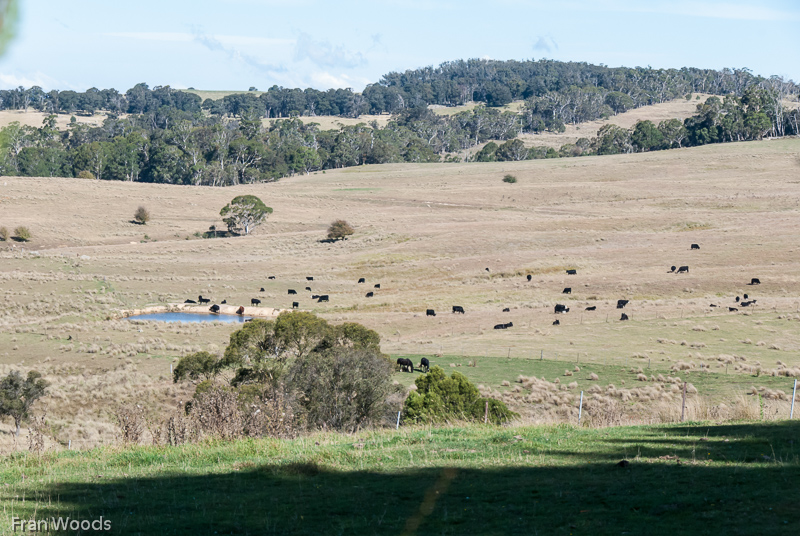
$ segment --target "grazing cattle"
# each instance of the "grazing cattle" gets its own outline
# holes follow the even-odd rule
[[[221,304],[227,304],[227,300],[222,300]]]
[[[359,278],[358,281],[359,284],[364,283],[365,283],[365,278]]]
[[[560,325],[560,321],[557,319],[553,321],[552,325]]]
[[[554,312],[557,313],[565,313],[569,312],[569,308],[562,304],[556,304],[555,307]]]
[[[740,306],[745,307],[756,304],[756,300],[754,299],[755,300],[746,301],[742,301],[740,304]]]
[[[239,315],[243,315],[244,313],[244,308],[245,307],[241,306],[237,309],[236,314]]]
[[[209,311],[212,313],[219,313],[220,309],[219,305],[215,304],[209,308]]]
[[[292,302],[292,308],[294,309],[299,308],[299,302]]]
[[[513,327],[513,322],[510,322],[506,323],[506,328],[510,328]]]
[[[694,243],[692,244],[691,245],[691,249],[694,250],[699,250],[700,248],[700,246],[698,244]]]
[[[748,294],[744,294],[743,297],[743,299],[747,300],[748,298]]]
[[[531,276],[530,274],[526,276],[527,281],[530,282],[532,279],[532,274]]]
[[[629,319],[627,314],[623,313],[621,315],[620,321],[627,321]]]
[[[422,357],[420,361],[420,364],[418,368],[423,371],[428,372],[430,369],[430,363],[427,357]]]
[[[198,297],[198,302],[201,304],[211,303],[209,302],[212,300],[204,298],[201,296]]]
[[[366,295],[367,298],[373,297],[374,295],[374,293],[370,291]]]
[[[497,330],[500,329],[507,329],[507,325],[503,323],[495,325],[493,329]]]
[[[381,284],[375,284],[374,287],[375,289],[379,289],[381,288]]]
[[[616,307],[617,309],[621,309],[625,307],[629,302],[629,300],[623,300],[621,299],[617,301],[617,305]]]
[[[752,278],[750,284],[751,285],[760,285],[761,283],[759,278]]]
[[[577,270],[573,269],[567,269],[566,272],[569,275],[575,275],[577,274]]]
[[[319,295],[312,295],[311,298],[312,300],[320,298],[319,297]]]
[[[318,302],[329,302],[329,296],[327,295],[320,295],[318,298]]]
[[[464,314],[465,312],[464,308],[461,306],[453,306],[452,309],[452,313],[459,313]]]
[[[677,268],[677,267],[673,265],[670,270],[669,273],[674,273]]]
[[[689,271],[689,267],[687,266],[681,266],[680,268],[679,266],[677,273],[688,273]]]
[[[306,280],[309,281],[313,281],[314,279],[314,277],[312,276],[306,276]]]
[[[426,312],[426,316],[436,316],[435,310],[433,309],[427,309]]]
[[[305,290],[310,292],[312,291],[310,287],[305,287]]]
[[[296,290],[292,289],[288,289],[288,295],[295,295],[297,294]]]
[[[261,303],[261,300],[253,298],[252,300],[251,298],[251,305],[257,306],[258,305]]]
[[[276,279],[276,276],[269,276],[268,279],[272,280]]]
[[[590,306],[585,308],[586,311],[594,311],[596,310],[596,306]]]
[[[413,372],[413,363],[410,359],[406,358],[398,358],[396,363],[399,367],[400,372]]]
[[[717,305],[712,303],[711,305],[710,303],[710,307],[714,308],[716,307],[720,307]]]
[[[738,296],[736,296],[735,301],[738,303],[740,301],[740,297]]]
[[[738,310],[738,308],[732,307],[728,307],[729,312],[737,312]]]
[[[265,292],[265,288],[261,287],[263,288],[260,288],[260,292]]]
[[[490,270],[487,266],[485,269],[486,272],[490,272]]]
[[[572,287],[567,287],[563,289],[562,294],[571,294],[572,289],[570,288]]]
[[[196,304],[197,302],[193,300],[189,299],[188,299],[183,303],[188,304]]]
[[[503,307],[502,312],[510,312],[510,308],[504,308]]]

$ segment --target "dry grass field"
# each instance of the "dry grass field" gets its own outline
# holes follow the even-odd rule
[[[258,296],[264,307],[289,308],[293,301],[333,322],[356,321],[380,332],[386,353],[432,356],[432,363],[456,366],[490,390],[510,391],[519,377],[560,376],[576,362],[592,368],[560,381],[584,388],[627,378],[634,383],[642,366],[648,375],[679,373],[719,401],[745,396],[751,386],[789,390],[792,378],[769,375],[800,366],[800,139],[787,139],[628,155],[497,163],[364,166],[288,178],[275,183],[221,189],[98,181],[2,177],[0,181],[0,227],[28,226],[34,237],[30,243],[0,242],[0,370],[37,368],[55,382],[54,393],[44,401],[57,440],[88,446],[114,439],[108,408],[123,401],[146,402],[151,411],[165,410],[190,397],[191,389],[171,385],[170,366],[181,355],[202,349],[220,352],[236,324],[163,325],[119,320],[126,311],[204,297],[245,305]],[[219,209],[240,194],[255,194],[275,210],[269,220],[248,237],[202,239],[195,236],[220,222]],[[341,217],[357,229],[352,239],[335,243],[323,242],[328,224]],[[143,226],[130,222],[139,204],[150,209],[152,221]],[[727,311],[745,293],[758,300],[756,307]],[[569,361],[539,372],[536,358]],[[620,322],[617,299],[628,299],[628,322]],[[728,389],[715,379],[726,372],[740,380]],[[317,294],[330,294],[330,303],[312,302],[307,285]],[[10,446],[10,422],[4,422],[1,445]],[[667,273],[671,265],[689,265],[689,274]],[[568,314],[553,314],[556,302],[571,307]],[[509,172],[519,179],[515,185],[500,181]],[[514,322],[510,330],[491,329],[500,322]],[[464,306],[465,315],[450,313],[452,305]],[[747,285],[754,276],[762,280],[759,286]],[[598,370],[599,382],[587,374]],[[407,384],[412,375],[397,375]]]
[[[0,128],[7,126],[13,122],[19,122],[20,124],[38,128],[42,126],[44,118],[49,115],[42,112],[38,112],[31,109],[27,112],[19,110],[4,110],[0,111]],[[107,116],[103,113],[97,113],[91,116],[73,114],[77,122],[83,124],[88,124],[92,126],[101,126]],[[68,114],[57,114],[56,121],[57,128],[64,130],[69,126],[72,115]]]

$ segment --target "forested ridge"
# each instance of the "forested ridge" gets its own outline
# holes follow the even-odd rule
[[[747,70],[619,68],[552,61],[511,61],[469,60],[387,75],[360,93],[340,89],[324,91],[273,87],[262,93],[237,93],[215,101],[165,86],[152,88],[140,83],[123,94],[113,89],[45,92],[39,88],[0,90],[0,109],[32,109],[50,114],[90,114],[103,110],[108,116],[98,128],[73,121],[66,130],[57,130],[55,115],[49,115],[39,129],[12,123],[0,131],[0,174],[31,176],[80,176],[90,178],[217,186],[274,180],[295,174],[370,163],[516,160],[636,152],[799,134],[800,111],[784,104],[798,96],[800,89],[793,81],[755,76]],[[517,136],[527,132],[564,132],[565,125],[606,117],[638,107],[691,96],[699,91],[716,95],[699,104],[695,115],[685,120],[642,121],[629,129],[607,124],[592,138],[584,138],[558,149],[526,146]],[[322,132],[310,120],[300,121],[297,116],[336,115],[351,117],[390,112],[393,118],[382,129],[374,121]],[[476,108],[443,117],[430,111],[428,105],[456,105],[479,101]],[[524,100],[518,113],[499,108],[513,100]],[[468,150],[489,141],[478,153]],[[278,118],[266,127],[263,118]]]

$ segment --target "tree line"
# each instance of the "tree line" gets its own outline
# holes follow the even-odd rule
[[[56,129],[56,116],[47,116],[39,129],[14,123],[0,129],[0,174],[49,177],[79,177],[113,180],[219,186],[269,181],[296,174],[360,165],[403,162],[502,161],[640,152],[800,134],[800,110],[786,107],[780,94],[767,87],[753,84],[739,96],[711,97],[698,105],[696,114],[684,120],[641,121],[630,129],[607,124],[592,138],[583,138],[559,148],[527,147],[518,135],[541,130],[531,122],[527,107],[520,114],[484,106],[447,116],[437,115],[426,107],[407,108],[395,114],[385,127],[364,123],[323,131],[315,123],[304,123],[296,118],[277,120],[265,127],[259,116],[243,112],[237,119],[166,107],[123,117],[109,116],[100,127],[73,123],[65,130]],[[469,151],[485,143],[478,152]]]

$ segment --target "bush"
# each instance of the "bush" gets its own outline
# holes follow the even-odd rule
[[[24,226],[20,226],[14,229],[15,238],[20,241],[25,242],[31,240],[32,236],[28,228]]]
[[[95,178],[94,174],[87,170],[84,170],[80,172],[79,171],[78,178],[85,179],[89,179],[94,180]]]
[[[344,220],[336,220],[329,226],[327,234],[327,238],[332,240],[347,239],[347,236],[354,234],[353,228]]]
[[[455,372],[448,378],[442,369],[437,366],[431,369],[429,373],[419,377],[415,382],[417,390],[410,393],[405,402],[403,412],[405,419],[414,422],[440,422],[450,420],[461,420],[483,421],[485,406],[488,400],[490,406],[489,419],[493,424],[500,424],[509,421],[515,414],[509,410],[503,402],[492,399],[481,398],[477,388],[461,373]]]
[[[512,183],[512,184],[517,182],[517,178],[515,176],[508,174],[504,176],[503,181],[504,182],[508,183]]]
[[[150,221],[151,217],[149,211],[143,206],[139,206],[136,211],[134,215],[134,220],[138,223],[143,225]]]
[[[10,233],[6,227],[0,227],[0,240],[4,241],[8,241],[10,238]]]

